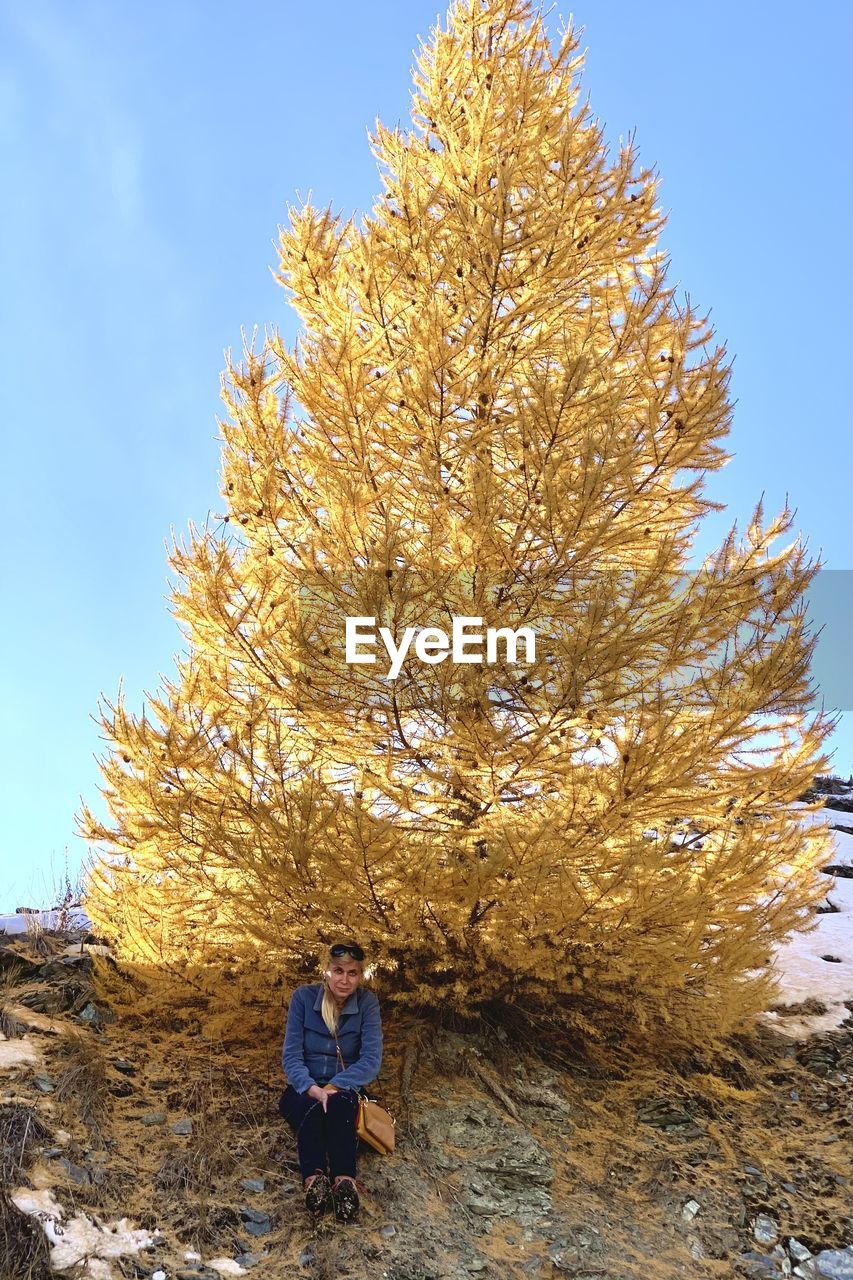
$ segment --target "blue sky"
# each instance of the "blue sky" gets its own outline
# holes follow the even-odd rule
[[[0,209],[6,546],[2,565],[3,819],[0,837],[0,911],[45,898],[67,859],[72,872],[86,851],[72,823],[81,796],[97,800],[99,737],[92,717],[101,691],[112,698],[122,677],[129,706],[138,710],[181,644],[167,607],[166,539],[221,508],[217,491],[219,383],[224,348],[242,349],[241,330],[274,323],[292,341],[296,322],[272,276],[275,234],[299,193],[345,214],[369,210],[380,184],[366,135],[376,119],[407,125],[413,49],[444,11],[418,0],[308,5],[257,0],[248,10],[216,0],[125,4],[45,0],[38,6],[5,6],[0,16],[0,136],[7,193]],[[849,57],[853,8],[844,0],[803,7],[790,3],[687,5],[671,0],[591,0],[574,14],[588,51],[584,87],[612,145],[635,128],[641,161],[659,169],[672,277],[710,317],[735,359],[733,461],[709,480],[708,494],[728,507],[706,522],[696,553],[710,552],[736,518],[742,529],[762,491],[768,516],[790,500],[811,552],[825,563],[815,601],[826,625],[820,649],[828,705],[853,707],[841,678],[851,621],[853,433],[851,429],[851,99]],[[838,771],[853,772],[853,715],[848,714],[832,741]],[[560,10],[547,18],[555,34]]]

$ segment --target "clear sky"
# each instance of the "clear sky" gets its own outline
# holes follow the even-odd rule
[[[444,10],[422,0],[330,0],[323,6],[261,0],[244,7],[213,0],[120,4],[102,0],[44,0],[37,6],[0,6],[0,141],[6,195],[0,205],[0,348],[3,354],[4,557],[3,563],[0,911],[43,900],[68,859],[72,873],[86,851],[72,823],[81,796],[97,801],[99,737],[93,716],[100,693],[113,697],[122,676],[129,707],[138,711],[181,643],[168,609],[164,541],[222,508],[217,489],[219,381],[225,347],[242,350],[241,329],[275,323],[292,342],[296,321],[272,275],[276,229],[300,194],[347,214],[368,210],[381,186],[366,135],[378,115],[387,126],[408,122],[412,52]],[[768,516],[790,501],[811,553],[821,559],[822,682],[829,706],[853,706],[842,680],[851,627],[853,566],[851,387],[851,6],[847,1],[686,4],[673,0],[588,0],[574,13],[588,51],[583,85],[612,145],[635,128],[641,162],[659,169],[672,277],[711,318],[735,360],[732,463],[709,479],[708,494],[728,507],[707,522],[696,552],[711,551],[735,519],[741,531],[762,491]],[[853,712],[833,738],[837,771],[853,772]],[[547,20],[554,34],[562,11],[554,7]]]

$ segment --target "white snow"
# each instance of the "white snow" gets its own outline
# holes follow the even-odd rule
[[[29,1066],[38,1066],[41,1061],[40,1055],[35,1045],[25,1037],[18,1039],[6,1039],[0,1032],[0,1070],[13,1070],[20,1067]]]
[[[218,1271],[223,1275],[246,1275],[246,1269],[232,1259],[223,1257],[210,1260],[204,1263],[205,1266]],[[183,1255],[185,1261],[192,1263],[202,1263],[202,1255],[192,1250],[186,1250]]]
[[[58,954],[63,957],[76,957],[84,954],[91,955],[107,955],[111,954],[111,949],[109,945],[103,944],[93,944],[85,943],[81,949],[80,943],[72,943]]]
[[[80,1263],[87,1263],[87,1274],[93,1280],[110,1280],[112,1273],[106,1260],[125,1254],[137,1253],[152,1242],[153,1235],[145,1229],[133,1229],[127,1217],[111,1223],[97,1223],[82,1213],[64,1222],[65,1212],[50,1189],[35,1190],[20,1188],[12,1194],[12,1200],[20,1210],[40,1221],[51,1246],[50,1261],[53,1270],[65,1270]]]
[[[81,908],[70,908],[62,914],[57,910],[33,911],[0,914],[0,936],[4,933],[8,935],[26,933],[37,929],[49,930],[61,927],[72,929],[87,929],[91,927],[91,923],[85,911]],[[61,914],[66,918],[62,925]]]
[[[844,1001],[853,1001],[853,879],[827,875],[827,899],[837,910],[817,915],[814,931],[796,934],[774,952],[774,965],[781,979],[776,1005],[793,1005],[811,999],[819,1000],[826,1007],[827,1013],[787,1017],[767,1010],[761,1017],[781,1033],[796,1039],[805,1038],[811,1034],[836,1028],[851,1014]],[[810,811],[804,803],[796,802],[790,807],[802,811],[800,817],[804,826],[825,823],[853,826],[853,814],[824,808]],[[832,830],[833,847],[827,859],[827,865],[853,866],[853,834]]]
[[[853,830],[853,814],[825,808],[810,811],[803,803],[795,802],[790,808],[799,811],[800,821],[805,825],[814,825],[826,822],[832,827],[846,826]],[[832,830],[831,834],[835,847],[831,856],[832,864],[853,865],[853,835],[846,831]]]
[[[85,1275],[91,1280],[112,1280],[113,1274],[109,1262],[103,1259],[97,1258],[89,1258],[86,1265]]]

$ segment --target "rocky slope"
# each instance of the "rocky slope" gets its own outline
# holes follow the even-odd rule
[[[799,994],[715,1053],[682,1054],[661,1067],[612,1051],[604,1070],[584,1057],[582,1046],[555,1039],[546,1025],[520,1036],[507,1023],[441,1026],[412,1016],[387,1018],[381,1090],[398,1119],[398,1151],[388,1160],[365,1149],[359,1170],[367,1191],[357,1226],[310,1220],[302,1204],[293,1138],[277,1113],[285,990],[278,1015],[246,1008],[242,1028],[217,1019],[209,998],[130,987],[107,951],[83,931],[27,931],[0,939],[0,1280],[45,1280],[57,1271],[94,1280],[209,1280],[245,1273],[258,1280],[373,1276],[381,1280],[548,1280],[637,1280],[744,1276],[853,1277],[853,1171],[850,1097],[853,1078],[853,1018],[838,976],[850,959],[849,852],[842,844],[821,923],[835,928],[830,955],[821,936],[793,955]],[[853,841],[853,790],[832,798],[839,843]],[[817,999],[825,973],[833,976],[832,1001]]]
[[[114,1020],[91,986],[93,958],[83,937],[41,934],[36,949],[28,935],[9,940],[0,953],[5,989],[0,1054],[0,1139],[5,1181],[0,1277],[48,1276],[50,1263],[75,1274],[200,1280],[251,1271],[254,1278],[376,1276],[388,1280],[462,1280],[466,1277],[641,1277],[852,1274],[822,1269],[808,1258],[853,1245],[849,1101],[853,1067],[853,1017],[841,1028],[796,1044],[767,1028],[734,1039],[724,1054],[673,1061],[667,1070],[616,1060],[608,1072],[595,1071],[565,1045],[560,1056],[513,1044],[502,1027],[455,1030],[399,1019],[389,1026],[381,1086],[398,1119],[399,1148],[391,1160],[365,1151],[359,1172],[368,1189],[359,1226],[309,1221],[299,1192],[293,1140],[276,1113],[279,1080],[276,1046],[214,1042],[202,1036],[194,1009],[170,1010],[167,1021]]]

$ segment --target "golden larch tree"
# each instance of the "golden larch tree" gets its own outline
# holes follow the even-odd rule
[[[110,750],[103,767],[110,822],[83,810],[81,828],[101,849],[92,866],[88,911],[126,959],[197,969],[225,955],[262,973],[303,974],[330,938],[355,935],[369,950],[386,995],[463,1011],[499,1002],[548,1011],[560,1024],[698,1037],[727,1029],[761,1008],[772,991],[767,961],[774,944],[805,924],[818,897],[824,832],[801,829],[788,806],[826,763],[820,747],[833,724],[814,710],[804,592],[816,571],[799,538],[774,551],[793,521],[789,509],[765,522],[760,501],[742,538],[734,527],[718,551],[688,571],[689,550],[704,514],[721,507],[702,495],[705,476],[727,462],[729,367],[706,322],[669,287],[654,172],[639,168],[632,141],[610,159],[600,127],[580,99],[578,35],[566,28],[554,46],[528,0],[457,0],[416,62],[412,128],[371,134],[385,192],[360,225],[304,203],[280,235],[280,277],[302,322],[294,350],[273,331],[223,378],[223,524],[174,545],[175,609],[188,652],[141,717],[107,701],[101,715]],[[454,617],[499,630],[491,662],[445,659],[434,630],[392,675],[380,643],[373,663],[346,661],[345,618],[373,619],[398,646],[409,628],[452,629]],[[513,656],[506,633],[525,627],[536,639]]]

